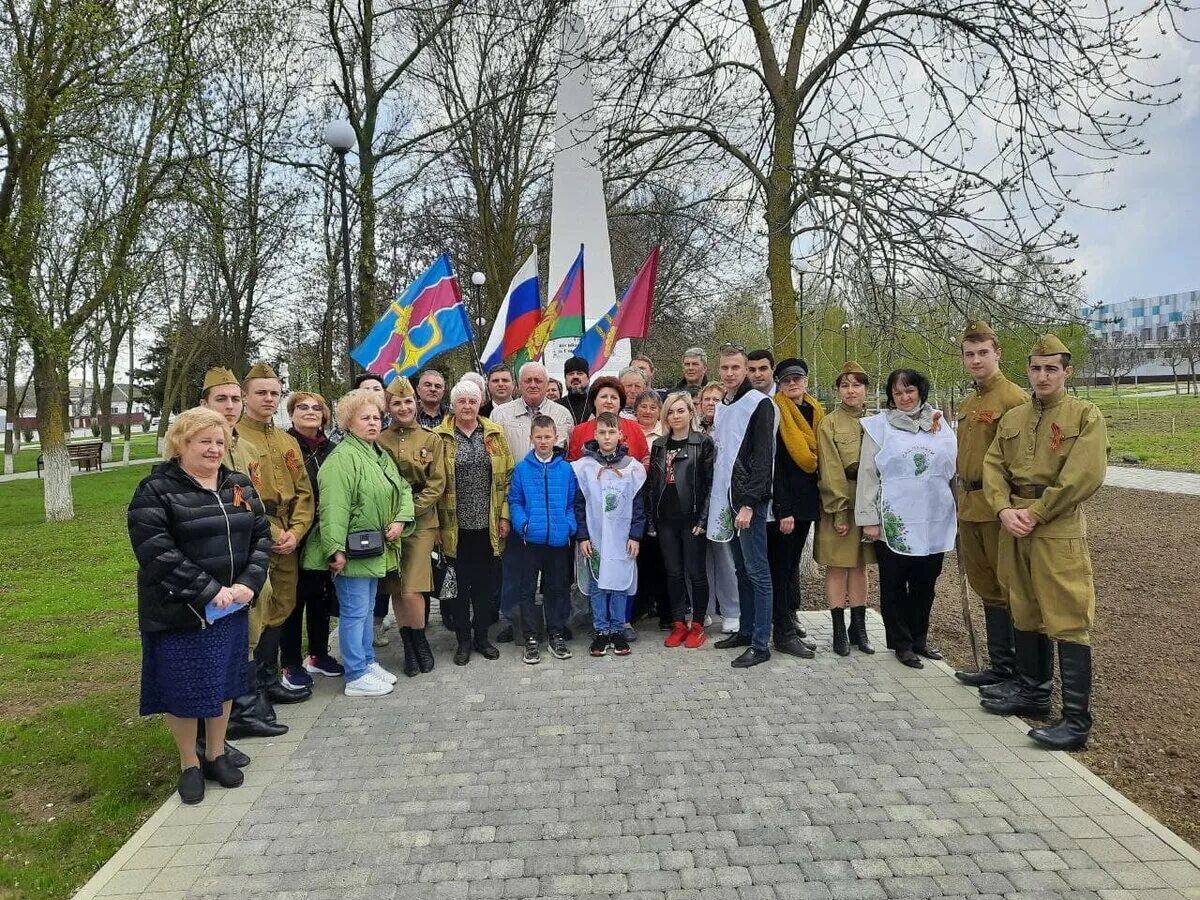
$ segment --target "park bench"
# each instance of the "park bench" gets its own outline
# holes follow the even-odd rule
[[[101,452],[102,448],[102,442],[98,440],[72,443],[67,444],[68,453],[70,460],[76,463],[80,471],[91,471],[94,466],[102,472]],[[44,456],[39,454],[36,461],[37,477],[41,478],[41,470],[44,463]]]

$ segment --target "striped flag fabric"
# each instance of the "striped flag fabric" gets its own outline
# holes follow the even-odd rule
[[[481,354],[481,366],[485,375],[492,367],[512,358],[523,347],[542,318],[536,247],[514,276],[499,310],[487,342]]]

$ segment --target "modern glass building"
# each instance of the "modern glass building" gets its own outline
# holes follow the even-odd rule
[[[1151,345],[1187,337],[1189,328],[1193,337],[1200,332],[1200,289],[1186,292],[1147,298],[1134,298],[1124,301],[1081,307],[1079,317],[1088,324],[1092,333],[1110,343],[1133,343]]]

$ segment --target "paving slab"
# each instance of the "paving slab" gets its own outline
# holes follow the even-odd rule
[[[886,652],[840,658],[829,651],[828,617],[813,612],[804,616],[820,650],[812,662],[779,656],[751,671],[730,668],[731,651],[665,649],[655,628],[644,629],[631,657],[592,659],[578,638],[573,659],[525,666],[511,644],[494,663],[476,656],[466,668],[450,664],[453,638],[438,626],[429,630],[439,663],[432,674],[403,680],[387,699],[342,697],[338,680],[322,678],[311,701],[278,710],[293,730],[281,739],[240,744],[253,758],[244,787],[226,791],[211,783],[204,803],[188,808],[172,796],[76,897],[301,898],[720,898],[1063,897],[1099,900],[1200,899],[1200,854],[1071,758],[1033,746],[1021,721],[985,715],[975,692],[957,684],[944,663],[908,670]],[[383,664],[397,669],[397,646],[380,651]],[[882,648],[882,624],[871,615],[872,640]]]

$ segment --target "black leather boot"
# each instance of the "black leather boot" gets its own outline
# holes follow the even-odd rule
[[[849,629],[849,642],[861,652],[867,654],[874,654],[875,650],[869,642],[865,618],[866,609],[864,605],[850,608],[851,616],[851,623]]]
[[[1058,642],[1058,650],[1062,697],[1062,719],[1054,724],[1030,730],[1028,735],[1038,743],[1051,749],[1064,751],[1081,749],[1086,745],[1093,723],[1089,707],[1092,682],[1092,654],[1090,645],[1067,642]]]
[[[251,762],[250,757],[226,741],[223,747],[223,753],[228,759],[231,764],[237,768],[244,768]],[[206,719],[197,719],[197,735],[196,750],[198,758],[203,759],[206,753],[207,744],[206,733]]]
[[[435,666],[434,656],[426,637],[426,629],[410,629],[420,672],[426,674],[432,671]]]
[[[1013,641],[1013,627],[1008,607],[984,605],[984,618],[989,660],[989,667],[975,673],[956,671],[955,676],[961,683],[978,688],[994,685],[1013,680],[1015,676],[1015,653]]]
[[[407,677],[415,677],[420,671],[411,628],[406,626],[399,628],[403,646],[404,656],[402,672]]]
[[[1014,629],[1018,688],[1013,694],[996,698],[986,697],[981,700],[981,706],[987,712],[999,715],[1016,715],[1034,718],[1046,718],[1051,711],[1051,693],[1053,685],[1053,664],[1054,660],[1052,643],[1044,634]]]
[[[279,676],[279,647],[282,635],[282,626],[264,627],[255,651],[255,659],[258,671],[259,684],[268,700],[273,704],[286,704],[307,701],[312,695],[311,687],[291,688],[281,683]]]
[[[830,610],[833,628],[833,634],[832,639],[834,652],[841,656],[849,656],[850,649],[844,614],[845,610],[839,607]]]
[[[230,718],[227,728],[227,738],[236,739],[263,737],[276,737],[287,733],[288,726],[280,724],[275,724],[273,720],[268,721],[260,716],[257,710],[259,695],[257,691],[233,699]]]
[[[500,655],[499,650],[488,640],[488,631],[486,626],[476,626],[473,644],[474,650],[488,660],[494,660],[498,659]]]
[[[472,641],[470,631],[464,632],[461,631],[457,633],[457,647],[453,657],[454,664],[458,666],[464,666],[469,664],[472,651]]]

